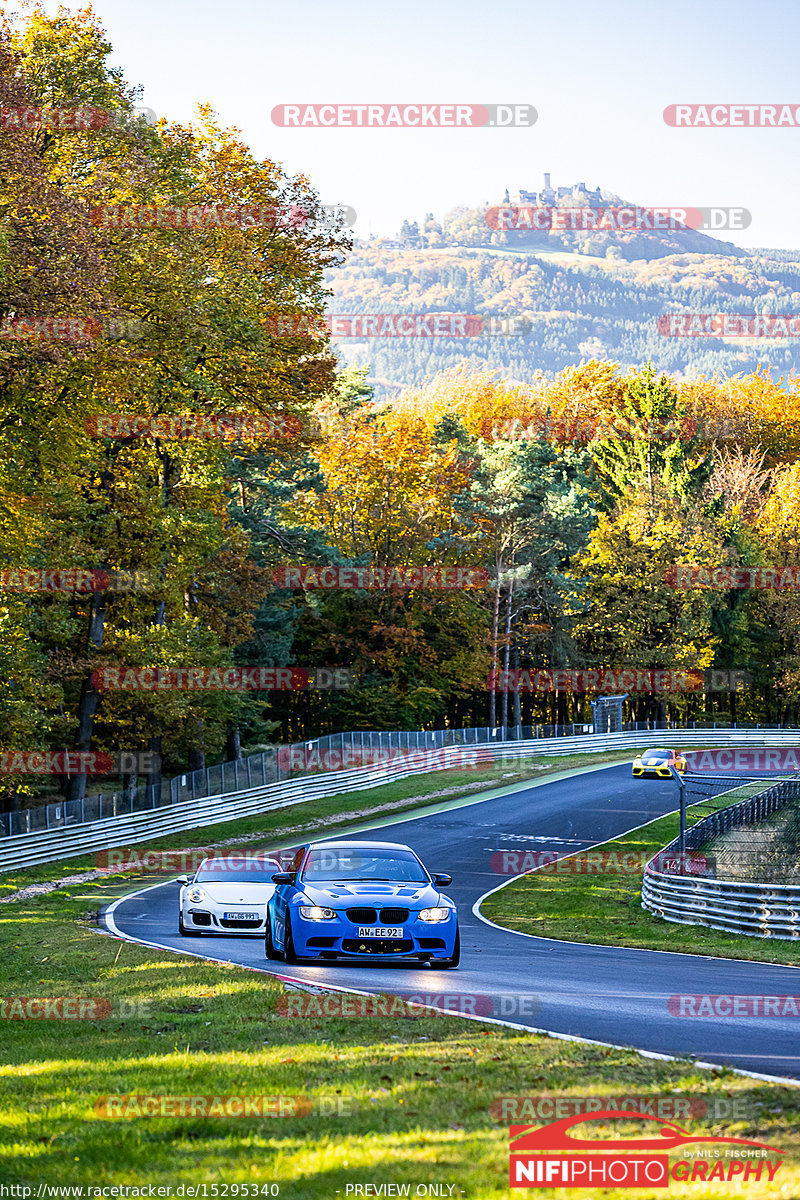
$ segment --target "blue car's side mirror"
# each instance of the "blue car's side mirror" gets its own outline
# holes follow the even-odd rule
[[[272,881],[277,885],[287,884],[291,884],[295,881],[293,875],[289,872],[277,872],[271,876]]]
[[[438,873],[434,875],[433,880],[435,886],[443,888],[449,886],[452,882],[452,877],[450,874],[442,873]]]

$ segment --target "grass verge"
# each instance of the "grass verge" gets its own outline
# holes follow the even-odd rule
[[[508,1115],[502,1120],[492,1102],[512,1096],[604,1097],[676,1095],[736,1105],[736,1119],[707,1115],[677,1122],[696,1134],[750,1137],[788,1152],[772,1185],[748,1183],[747,1197],[800,1195],[800,1090],[756,1081],[722,1071],[703,1071],[689,1062],[661,1062],[626,1051],[558,1040],[450,1017],[288,1019],[275,1010],[284,986],[275,979],[236,967],[201,962],[101,936],[85,919],[112,897],[107,880],[96,880],[0,908],[4,951],[0,963],[0,997],[97,997],[109,1000],[113,1014],[101,1020],[4,1020],[0,1074],[0,1181],[26,1185],[139,1186],[217,1185],[217,1196],[245,1195],[243,1188],[276,1185],[289,1200],[344,1200],[353,1184],[408,1186],[413,1197],[419,1185],[442,1184],[441,1195],[486,1200],[508,1195]],[[103,1119],[94,1111],[97,1098],[108,1095],[230,1096],[299,1095],[345,1109],[341,1115],[290,1117],[170,1117]],[[731,1195],[739,1184],[671,1181],[669,1194],[701,1199]],[[458,973],[430,973],[428,989],[458,991]],[[632,1123],[606,1130],[606,1136],[645,1136],[656,1129]],[[587,1193],[619,1200],[622,1190]]]

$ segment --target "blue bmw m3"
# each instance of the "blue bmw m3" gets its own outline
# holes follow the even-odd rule
[[[293,859],[291,869],[271,875],[276,888],[268,903],[265,939],[266,957],[291,962],[348,958],[414,959],[442,968],[455,968],[460,961],[460,943],[456,905],[440,891],[453,881],[447,874],[431,875],[414,852],[406,845],[371,841],[315,842],[299,849]]]

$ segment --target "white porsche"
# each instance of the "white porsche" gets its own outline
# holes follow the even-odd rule
[[[183,936],[243,934],[264,936],[266,906],[275,889],[271,876],[282,869],[279,859],[263,855],[241,853],[203,859],[193,877],[181,876],[178,931]]]

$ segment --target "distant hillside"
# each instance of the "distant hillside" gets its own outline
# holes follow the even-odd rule
[[[538,251],[561,250],[590,257],[610,257],[633,261],[686,253],[743,256],[745,252],[732,243],[721,241],[695,229],[683,227],[665,211],[660,215],[664,223],[676,227],[656,230],[641,228],[630,230],[552,229],[540,231],[528,228],[498,229],[498,204],[487,208],[459,208],[450,213],[440,225],[429,215],[415,240],[412,225],[404,222],[404,229],[413,233],[403,240],[417,248],[430,248],[441,245],[455,246],[512,248]],[[570,214],[576,221],[581,210],[600,212],[600,222],[612,226],[622,220],[619,209],[627,208],[636,221],[645,224],[656,221],[652,210],[642,209],[611,193],[604,193],[602,201],[594,193],[590,204],[581,203],[581,196],[587,194],[576,191],[574,195],[562,198],[558,203],[546,203],[547,193],[522,193],[526,198],[508,201],[506,222],[523,225],[530,222],[535,211]]]
[[[512,378],[529,378],[537,369],[550,375],[583,358],[609,358],[628,367],[651,360],[657,368],[681,375],[736,373],[766,365],[775,377],[800,368],[800,337],[765,340],[706,337],[667,337],[658,331],[658,318],[669,313],[800,313],[800,260],[778,251],[746,251],[693,230],[575,233],[561,230],[541,233],[500,233],[487,227],[484,210],[457,209],[440,223],[429,216],[419,229],[406,222],[398,239],[375,239],[357,244],[342,267],[330,272],[331,312],[455,312],[518,320],[528,331],[514,336],[454,338],[387,337],[337,342],[346,360],[370,363],[379,397],[467,359],[495,366]]]

